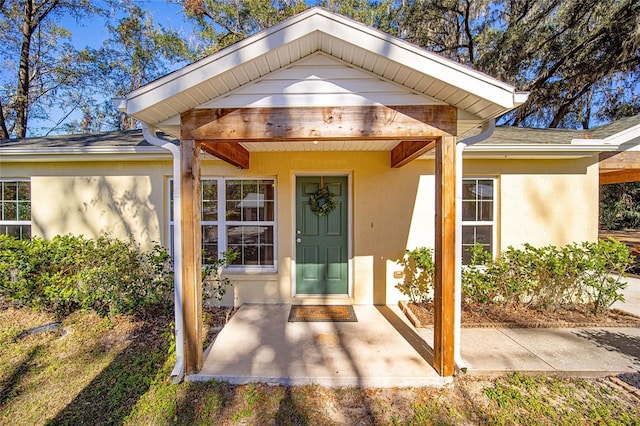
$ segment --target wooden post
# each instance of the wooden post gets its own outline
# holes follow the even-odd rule
[[[180,186],[182,249],[182,271],[175,273],[182,273],[183,307],[184,335],[184,366],[186,375],[200,372],[203,362],[202,339],[202,291],[201,268],[201,194],[200,171],[200,144],[193,140],[182,140],[180,145],[181,157],[181,177]]]
[[[455,152],[456,138],[451,136],[440,138],[436,144],[435,163],[436,167],[435,190],[436,197],[435,228],[435,272],[434,295],[434,367],[441,376],[447,377],[453,375],[455,366],[454,357],[454,331],[455,291],[455,198]]]

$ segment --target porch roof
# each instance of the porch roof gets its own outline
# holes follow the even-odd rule
[[[180,114],[191,110],[219,105],[237,105],[237,101],[230,101],[240,90],[251,86],[276,72],[285,71],[318,55],[373,78],[373,84],[396,86],[402,91],[401,95],[374,96],[364,92],[358,99],[341,97],[339,92],[325,98],[338,100],[333,104],[320,106],[366,105],[450,105],[457,108],[457,134],[462,134],[489,119],[497,117],[526,101],[527,94],[493,78],[382,32],[321,8],[314,7],[272,27],[144,86],[115,101],[117,107],[135,118],[172,136],[180,139]],[[274,101],[272,96],[270,107],[291,106],[288,99]],[[273,94],[282,93],[282,87],[275,87]],[[316,99],[314,105],[297,104],[294,106],[319,106]],[[268,97],[265,92],[261,106]],[[320,75],[319,80],[331,80]],[[328,151],[336,148],[327,144]]]

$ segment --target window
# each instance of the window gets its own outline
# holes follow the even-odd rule
[[[239,255],[231,266],[248,268],[275,269],[275,179],[239,179],[213,178],[202,180],[202,206],[201,211],[203,260],[204,264],[219,257],[225,250],[235,250]],[[170,180],[171,211],[170,230],[173,235],[173,186]]]
[[[29,238],[31,235],[31,189],[29,180],[0,180],[0,186],[1,192],[0,197],[0,233],[15,237],[19,239]]]
[[[463,264],[469,265],[471,256],[471,248],[476,244],[481,244],[488,252],[493,254],[494,246],[494,211],[495,207],[494,198],[494,179],[463,179],[462,188],[462,240]]]

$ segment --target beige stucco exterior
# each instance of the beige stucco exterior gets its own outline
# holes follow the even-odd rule
[[[324,298],[294,298],[295,226],[293,201],[296,175],[334,174],[350,176],[350,246],[349,250],[350,296],[337,301],[360,304],[395,303],[403,296],[394,288],[400,279],[394,277],[394,272],[403,271],[398,263],[407,248],[434,245],[434,160],[417,160],[399,169],[389,168],[389,152],[266,152],[252,154],[250,170],[241,170],[206,155],[202,163],[202,177],[224,177],[229,176],[275,178],[277,189],[277,272],[242,272],[230,274],[235,289],[226,296],[225,304],[327,302]],[[123,239],[132,234],[145,249],[159,241],[166,245],[169,219],[168,180],[171,176],[171,162],[168,156],[166,161],[100,161],[21,163],[3,162],[0,178],[30,177],[32,190],[32,233],[46,238],[67,233],[96,237],[104,232]],[[598,214],[598,174],[596,157],[559,160],[522,159],[518,160],[475,159],[464,162],[465,177],[490,177],[496,179],[496,247],[498,251],[527,242],[536,245],[561,245],[576,241],[596,240],[597,236]]]
[[[125,161],[39,162],[33,163],[3,161],[0,178],[31,178],[31,192],[32,234],[45,238],[51,238],[56,235],[69,233],[94,238],[104,234],[123,239],[133,236],[143,249],[151,249],[155,243],[166,241],[166,181],[163,177],[171,173],[171,161]]]

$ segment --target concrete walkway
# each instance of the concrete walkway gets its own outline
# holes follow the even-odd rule
[[[204,367],[200,374],[189,376],[187,380],[198,381],[216,379],[238,384],[253,382],[275,383],[292,385],[312,383],[328,386],[392,387],[413,386],[444,386],[452,381],[438,376],[432,367],[433,330],[429,328],[414,328],[397,306],[354,306],[358,323],[287,322],[291,305],[243,305],[221,332],[206,355]],[[618,327],[614,328],[565,328],[531,329],[463,328],[461,334],[461,353],[469,374],[480,375],[502,374],[509,371],[517,371],[576,376],[603,376],[612,374],[640,372],[640,328]],[[625,302],[615,307],[640,316],[640,279],[629,279]]]

